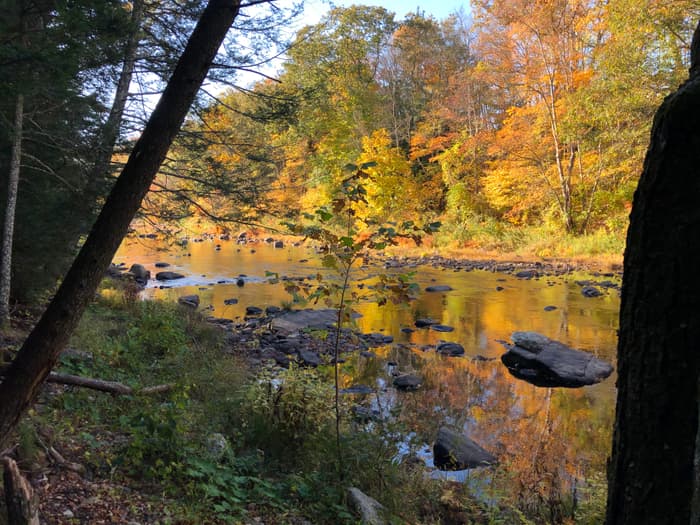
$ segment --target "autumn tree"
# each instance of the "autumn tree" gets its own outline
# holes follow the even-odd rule
[[[585,0],[568,0],[561,2],[477,2],[477,17],[481,26],[481,46],[484,61],[494,65],[494,75],[511,90],[514,102],[509,120],[505,121],[501,133],[515,135],[510,143],[517,147],[511,149],[499,148],[499,139],[495,141],[494,155],[516,159],[520,166],[530,171],[529,181],[533,188],[539,190],[540,197],[548,196],[555,205],[567,232],[581,232],[581,210],[585,209],[595,187],[589,167],[584,164],[584,153],[579,136],[568,133],[562,122],[567,110],[567,97],[586,81],[591,64],[591,20],[595,18],[599,6]],[[546,150],[534,151],[528,147],[520,148],[516,146],[524,139],[527,144],[535,141],[547,146]],[[517,137],[519,131],[532,129],[533,137]],[[491,177],[502,179],[504,174],[496,172]],[[513,177],[522,177],[521,172]]]
[[[384,105],[377,83],[377,73],[381,53],[395,25],[393,14],[382,8],[362,6],[332,9],[318,24],[300,29],[289,53],[290,59],[281,76],[281,81],[302,95],[303,99],[296,111],[296,122],[288,128],[290,140],[302,140],[308,150],[307,177],[315,191],[307,194],[309,201],[306,205],[311,208],[329,199],[342,177],[342,166],[353,161],[362,150],[362,138],[382,126]]]

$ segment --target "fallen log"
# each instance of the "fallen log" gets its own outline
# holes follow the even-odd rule
[[[164,384],[151,386],[138,389],[118,382],[55,372],[51,372],[46,379],[47,382],[81,387],[113,394],[122,395],[132,395],[137,394],[150,395],[167,392],[174,388],[174,384]],[[7,365],[0,368],[0,376],[2,376]]]
[[[119,395],[143,394],[148,395],[167,392],[171,390],[174,386],[173,384],[164,384],[136,389],[122,383],[112,381],[90,378],[74,375],[51,372],[47,378],[47,382],[54,383],[77,386]]]
[[[38,499],[28,481],[24,478],[20,472],[16,462],[11,458],[6,456],[1,459],[4,469],[3,478],[8,519],[8,523],[15,525],[40,525]]]

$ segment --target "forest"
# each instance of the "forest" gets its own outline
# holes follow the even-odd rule
[[[696,183],[683,178],[697,159],[697,128],[673,119],[695,115],[700,8],[696,0],[479,0],[439,21],[419,9],[404,15],[374,6],[329,7],[316,23],[307,24],[304,3],[269,0],[4,0],[0,20],[0,200],[3,204],[0,262],[0,454],[4,471],[0,523],[431,523],[604,523],[634,523],[660,523],[642,504],[656,474],[667,483],[666,516],[671,524],[700,516],[700,489],[694,470],[698,361],[693,354],[697,286],[692,279],[693,202]],[[278,304],[221,319],[219,302],[199,309],[200,295],[168,296],[142,264],[124,265],[124,241],[156,239],[160,258],[146,261],[149,268],[167,268],[166,256],[196,258],[205,244],[225,253],[267,253],[262,238],[289,257],[311,257],[319,268],[299,279],[265,269],[263,277],[231,274],[232,280],[188,285],[207,299],[207,286],[227,284],[239,292],[270,284],[289,296]],[[576,391],[521,384],[506,374],[495,353],[504,329],[520,330],[509,310],[512,304],[538,329],[551,329],[619,367],[616,421],[608,389]],[[490,459],[460,481],[424,475],[420,447],[445,435],[445,423],[486,441]],[[470,271],[498,292],[519,289],[509,305],[470,290],[467,303],[428,266],[447,272]],[[280,335],[275,315],[318,304],[335,311],[332,324]],[[641,398],[651,417],[677,416],[667,441],[634,444],[642,423],[632,405]],[[458,329],[453,339],[406,335],[406,342],[384,347],[439,309]],[[559,324],[535,319],[531,304],[536,293],[557,304]],[[386,304],[393,335],[360,332]],[[446,363],[440,349],[465,336],[469,359]],[[354,402],[359,379],[372,382],[376,404]],[[672,356],[666,383],[655,374],[658,356]],[[389,368],[392,391],[367,360],[376,358]],[[642,470],[638,458],[655,456],[669,468]],[[425,394],[402,394],[399,379],[411,378]],[[670,387],[689,401],[669,410]],[[679,186],[653,182],[658,171]],[[690,263],[677,265],[674,256],[683,252]],[[531,456],[521,450],[537,435]],[[442,302],[420,296],[437,290]],[[552,291],[537,291],[540,278]]]

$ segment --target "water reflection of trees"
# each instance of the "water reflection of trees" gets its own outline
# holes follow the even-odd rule
[[[419,442],[432,443],[440,426],[447,423],[463,428],[470,437],[498,456],[500,465],[493,471],[484,471],[475,475],[487,478],[491,493],[500,495],[501,500],[549,523],[557,523],[571,513],[578,488],[592,476],[603,471],[608,452],[612,425],[613,401],[606,391],[593,389],[551,389],[539,388],[512,378],[499,361],[475,361],[468,358],[446,358],[433,351],[424,352],[417,347],[395,346],[377,349],[378,359],[367,360],[354,368],[354,377],[346,376],[348,383],[375,384],[375,374],[381,374],[388,381],[386,361],[394,362],[400,372],[416,372],[423,378],[423,385],[418,391],[402,393],[383,400],[392,403],[404,428],[417,434]]]

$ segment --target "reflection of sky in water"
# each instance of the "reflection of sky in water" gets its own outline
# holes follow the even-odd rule
[[[432,443],[440,425],[447,423],[461,425],[472,439],[498,455],[507,454],[515,466],[522,455],[522,469],[528,469],[527,454],[533,455],[533,441],[546,442],[539,448],[557,456],[558,464],[577,472],[585,462],[604,465],[612,422],[615,377],[611,377],[599,385],[572,390],[554,389],[552,394],[512,378],[497,359],[505,350],[496,340],[508,340],[514,330],[532,330],[614,362],[619,302],[615,289],[596,299],[584,298],[574,280],[591,276],[562,276],[522,281],[510,275],[484,271],[459,272],[430,267],[419,267],[414,278],[422,288],[436,284],[452,286],[453,292],[423,294],[410,304],[380,306],[368,299],[352,306],[363,315],[355,323],[363,333],[380,332],[394,337],[396,344],[372,349],[378,357],[369,359],[350,354],[342,372],[343,388],[356,384],[372,385],[377,394],[362,397],[366,406],[386,417],[397,410],[400,418],[419,443]],[[320,267],[314,250],[308,246],[277,248],[265,243],[238,245],[234,242],[208,241],[162,250],[158,242],[141,240],[122,246],[114,262],[141,263],[155,275],[155,262],[167,262],[173,266],[163,269],[186,274],[186,279],[161,283],[151,281],[145,295],[169,300],[195,293],[214,316],[234,319],[244,315],[246,306],[277,306],[291,303],[283,281],[271,285],[266,271],[289,277],[314,277],[318,272],[328,277],[332,273]],[[391,387],[392,373],[414,373],[423,377],[423,386],[416,392],[397,392]],[[435,354],[434,348],[421,349],[442,340],[461,343],[465,349],[465,357],[449,358]],[[453,332],[441,333],[425,328],[406,334],[401,328],[414,328],[415,318],[428,317],[454,328]],[[366,295],[373,276],[387,269],[354,270],[353,290]],[[435,477],[484,482],[484,475],[432,471]],[[418,450],[418,456],[431,464],[431,444]],[[246,284],[239,288],[234,281],[244,273]],[[225,299],[238,298],[238,304],[224,305]],[[544,311],[545,306],[557,306],[554,311]],[[487,361],[471,360],[476,356],[486,357]],[[163,284],[174,287],[167,289],[154,288]],[[396,367],[386,365],[387,361],[396,362]]]

